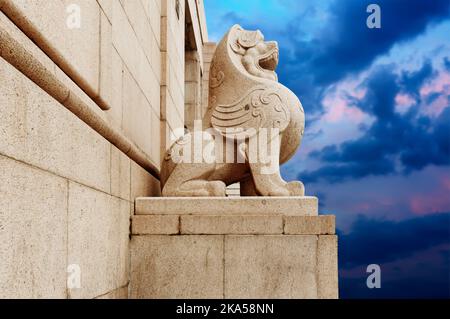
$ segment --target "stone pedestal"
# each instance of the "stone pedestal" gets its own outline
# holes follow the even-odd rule
[[[334,215],[319,216],[317,197],[231,197],[225,198],[137,198],[135,205],[135,213],[132,222],[130,298],[338,298],[337,252],[337,240]]]

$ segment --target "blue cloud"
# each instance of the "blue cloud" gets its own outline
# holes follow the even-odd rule
[[[419,98],[419,92],[420,88],[425,82],[437,74],[433,69],[431,61],[426,60],[420,69],[414,72],[403,72],[400,81],[403,88],[403,92],[413,96],[417,99]]]
[[[349,0],[351,1],[336,1],[330,10],[333,15],[324,31],[323,38],[312,44],[313,52],[310,69],[314,70],[318,83],[331,83],[337,81],[349,73],[363,70],[373,62],[375,58],[387,52],[396,44],[413,38],[424,31],[429,24],[438,22],[449,17],[449,0],[428,1],[418,0],[382,0],[375,2],[380,6],[382,26],[380,29],[370,29],[366,27],[367,16],[366,7],[374,1]]]
[[[444,65],[447,71],[450,71],[450,59],[446,57],[443,59]]]
[[[287,24],[286,32],[288,36],[281,47],[281,55],[286,61],[281,63],[278,71],[280,80],[285,83],[297,93],[308,111],[320,111],[322,107],[321,102],[325,89],[330,85],[339,81],[348,75],[362,71],[373,63],[377,57],[387,53],[394,45],[411,39],[424,32],[429,25],[449,17],[449,2],[445,0],[439,0],[431,2],[419,0],[407,1],[402,0],[396,1],[386,0],[376,2],[381,6],[382,29],[369,29],[366,25],[367,14],[366,6],[374,1],[349,0],[332,2],[328,12],[331,16],[314,39],[300,40],[296,39],[303,26],[301,22],[304,15],[299,15]],[[289,53],[287,48],[294,46],[294,54]]]
[[[339,234],[339,267],[341,271],[340,280],[340,292],[342,298],[450,298],[450,279],[448,272],[450,252],[446,245],[450,244],[450,213],[438,213],[396,222],[384,220],[378,220],[361,217],[353,224],[351,231],[347,234]],[[381,266],[382,289],[368,289],[366,285],[366,279],[368,275],[365,270],[368,264],[377,264]],[[407,269],[411,261],[414,269],[418,267],[422,270],[414,273],[402,273],[402,267]],[[434,254],[417,257],[420,253],[431,249],[435,250]],[[345,271],[351,269],[361,275],[349,277]],[[398,273],[388,268],[387,263],[395,263]],[[407,258],[414,256],[412,260]]]
[[[412,273],[409,277],[382,281],[382,285],[380,289],[368,289],[366,285],[366,279],[369,274],[365,274],[365,269],[361,269],[361,277],[357,278],[340,278],[340,284],[339,291],[341,299],[450,299],[450,278],[448,275],[448,267],[443,264],[431,265],[429,261],[425,261],[422,265],[422,269],[425,274]]]
[[[397,94],[405,92],[419,99],[419,88],[435,74],[429,62],[425,62],[421,69],[415,72],[396,74],[391,66],[379,66],[369,76],[365,82],[367,92],[364,98],[358,102],[360,108],[374,116],[375,121],[360,138],[345,142],[338,146],[334,145],[312,152],[310,156],[326,164],[317,170],[300,172],[298,178],[307,183],[317,182],[321,180],[333,183],[351,179],[357,179],[373,175],[387,175],[397,172],[395,163],[399,159],[403,174],[422,169],[428,165],[436,165],[441,166],[450,165],[450,108],[445,108],[441,114],[435,119],[419,114],[420,106],[419,100],[406,114],[401,115],[395,111],[395,98]]]
[[[353,224],[349,233],[339,235],[340,245],[340,266],[344,269],[362,265],[368,265],[373,263],[380,264],[393,261],[407,257],[417,252],[437,245],[450,243],[450,213],[438,213],[396,222],[397,221],[370,219],[361,215]]]

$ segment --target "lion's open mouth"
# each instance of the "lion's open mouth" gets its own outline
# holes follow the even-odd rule
[[[269,52],[261,57],[260,58],[258,64],[259,62],[260,67],[266,70],[271,71],[275,71],[276,67],[277,67],[278,63],[279,54],[277,49],[273,49],[273,50]]]

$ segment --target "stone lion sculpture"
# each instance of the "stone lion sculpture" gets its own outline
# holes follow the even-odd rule
[[[285,162],[293,156],[300,144],[304,131],[305,121],[303,107],[294,93],[279,83],[275,72],[278,62],[279,53],[277,41],[264,41],[264,35],[259,31],[248,31],[235,24],[218,44],[211,64],[209,82],[209,102],[208,109],[202,122],[202,128],[186,134],[177,140],[166,153],[161,168],[161,187],[163,196],[226,196],[226,186],[237,182],[241,182],[241,196],[304,196],[304,187],[300,181],[286,182],[280,177],[279,165]]]

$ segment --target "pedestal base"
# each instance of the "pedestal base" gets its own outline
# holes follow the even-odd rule
[[[136,213],[132,221],[130,297],[135,298],[338,298],[337,261],[337,241],[334,216],[317,216],[317,199],[313,197],[269,198],[259,197],[249,198],[140,198],[136,200]]]

